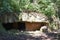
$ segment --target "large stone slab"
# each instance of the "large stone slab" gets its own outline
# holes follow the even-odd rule
[[[44,14],[35,12],[31,12],[29,13],[23,12],[22,15],[22,21],[33,22],[47,22],[48,20],[48,19]]]

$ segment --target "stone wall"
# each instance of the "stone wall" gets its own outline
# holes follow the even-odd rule
[[[41,30],[39,29],[43,26],[47,26],[48,28],[48,23],[40,22],[42,23],[36,22],[31,22],[33,23],[29,22],[25,22],[25,26],[27,31],[32,31]]]

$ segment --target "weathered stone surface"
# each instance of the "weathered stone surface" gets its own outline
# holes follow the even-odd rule
[[[41,25],[42,24],[38,23],[33,22],[35,23],[26,22],[25,24],[26,28],[26,31],[32,31],[39,30],[41,26]]]
[[[48,20],[46,19],[48,19],[45,15],[41,13],[33,12],[27,13],[23,12],[22,15],[22,21],[34,22],[47,22]]]
[[[40,29],[41,32],[45,32],[43,31],[47,32],[48,31],[48,27],[46,26],[42,26]]]
[[[2,14],[1,21],[1,22],[5,23],[9,23],[18,22],[18,20],[14,14],[4,14],[3,16]]]
[[[56,33],[60,33],[60,29],[56,31],[58,32]]]

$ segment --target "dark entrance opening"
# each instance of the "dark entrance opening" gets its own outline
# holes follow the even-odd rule
[[[25,28],[25,23],[23,22],[18,22],[18,29],[21,30],[25,31],[26,27]]]
[[[23,22],[15,22],[13,23],[2,23],[3,26],[6,30],[17,29],[21,31],[22,29],[24,32],[25,28],[25,23]]]
[[[3,27],[7,30],[9,30],[13,28],[12,25],[14,23],[2,23]]]

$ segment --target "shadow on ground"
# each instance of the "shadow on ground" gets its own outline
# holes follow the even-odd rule
[[[48,33],[47,35],[48,37],[41,36],[37,37],[32,37],[34,36],[24,34],[20,34],[16,35],[11,33],[6,32],[2,32],[1,30],[0,35],[0,40],[59,40],[59,37],[58,39],[57,34],[52,33]]]

